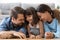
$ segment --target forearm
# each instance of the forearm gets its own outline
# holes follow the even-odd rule
[[[11,38],[15,38],[13,37],[17,38],[16,37],[23,39],[21,38],[26,38],[26,37],[23,33],[14,31],[1,31],[0,34],[0,38],[4,38],[4,39],[8,38],[6,39]]]
[[[1,31],[0,34],[0,38],[4,39],[8,39],[13,37],[13,33],[10,31]]]
[[[1,31],[0,34],[4,33],[13,34],[15,32],[13,31]]]
[[[45,34],[40,34],[40,38],[41,36],[43,39],[44,35]]]
[[[44,31],[40,31],[40,37],[44,37]]]

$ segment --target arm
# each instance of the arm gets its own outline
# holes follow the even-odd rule
[[[33,35],[30,33],[30,29],[29,24],[27,27],[29,36]]]
[[[5,39],[17,38],[21,38],[19,39],[25,38],[20,35],[23,35],[24,37],[23,33],[14,31],[1,31],[0,34],[0,38]]]
[[[6,21],[10,21],[5,19],[1,21],[3,22],[0,23],[0,39],[1,37],[4,38],[9,38],[8,34],[9,35],[12,35],[10,36],[15,35],[13,34],[18,32],[14,31],[9,31],[7,27],[8,27],[7,24],[9,25],[10,24]]]
[[[14,31],[1,31],[0,34],[0,38],[3,39],[9,39],[13,37],[13,33],[12,32]]]
[[[30,33],[30,29],[29,24],[27,27],[29,35],[29,37],[33,39],[34,37],[35,39],[35,35],[34,35]]]
[[[39,24],[40,32],[40,36],[43,37],[44,35],[44,29],[42,21],[40,21]]]
[[[31,35],[30,30],[29,24],[27,27],[29,36]]]
[[[53,32],[52,30],[52,32],[48,32],[49,35],[47,36],[50,36],[52,38],[60,38],[60,23],[59,25],[57,20],[54,27],[53,25],[53,27],[56,29],[53,29],[57,32]],[[56,26],[56,27],[55,28],[55,26]]]
[[[40,20],[39,25],[40,31],[40,35],[37,35],[36,38],[40,39],[44,37],[44,31],[43,24]]]

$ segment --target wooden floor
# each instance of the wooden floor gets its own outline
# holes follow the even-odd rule
[[[0,39],[1,40],[60,40],[60,39]]]

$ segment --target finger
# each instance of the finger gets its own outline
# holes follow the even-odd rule
[[[34,39],[36,37],[30,36],[31,39]]]

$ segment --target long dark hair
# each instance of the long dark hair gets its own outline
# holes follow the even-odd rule
[[[54,16],[54,12],[52,10],[48,5],[44,4],[40,4],[37,9],[37,12],[45,13],[43,12],[47,11],[51,14],[52,18],[54,18],[53,14]]]
[[[29,15],[27,16],[32,15],[33,15],[33,19],[32,23],[37,24],[39,21],[39,19],[37,15],[37,11],[34,9],[36,8],[30,7],[26,9],[26,15]]]

